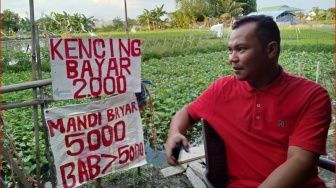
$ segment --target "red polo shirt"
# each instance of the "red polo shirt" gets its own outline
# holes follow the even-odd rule
[[[188,111],[192,117],[203,118],[209,122],[219,134],[222,138],[226,147],[228,165],[229,187],[256,187],[266,179],[270,173],[280,165],[286,161],[288,146],[298,146],[304,149],[324,155],[326,154],[326,144],[327,134],[331,120],[331,103],[329,94],[324,88],[309,80],[292,75],[282,71],[279,77],[269,85],[260,89],[255,89],[246,82],[237,80],[236,76],[226,76],[217,80],[198,98],[188,106]],[[302,187],[316,187],[324,185],[323,181],[318,178],[316,168],[314,177]]]

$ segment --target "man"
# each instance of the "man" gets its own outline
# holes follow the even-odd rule
[[[184,146],[188,151],[188,141],[184,134],[191,125],[203,118],[216,130],[225,143],[228,167],[229,187],[249,187],[272,188],[325,187],[323,181],[318,178],[316,165],[320,154],[325,155],[327,134],[331,120],[331,102],[328,92],[320,86],[309,80],[286,73],[278,63],[280,48],[280,31],[272,18],[261,15],[245,17],[235,22],[232,28],[233,30],[228,44],[229,62],[234,72],[234,76],[225,76],[217,80],[194,101],[176,113],[171,122],[169,135],[165,145],[166,156],[169,164],[178,165],[172,156],[172,149],[181,139]]]

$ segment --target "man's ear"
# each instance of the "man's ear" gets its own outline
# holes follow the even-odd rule
[[[268,43],[267,48],[267,50],[268,58],[272,59],[270,58],[275,58],[278,54],[279,47],[278,45],[275,41],[271,41],[273,42]]]

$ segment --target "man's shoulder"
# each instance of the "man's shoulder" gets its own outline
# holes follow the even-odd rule
[[[319,88],[323,88],[322,86],[312,80],[311,80],[307,78],[302,77],[288,73],[286,73],[286,79],[288,83],[295,86],[299,86],[299,88],[304,87]]]
[[[304,92],[305,94],[312,93],[316,93],[317,91],[324,92],[328,92],[324,87],[310,79],[287,73],[286,76],[286,83],[289,88],[289,89]]]

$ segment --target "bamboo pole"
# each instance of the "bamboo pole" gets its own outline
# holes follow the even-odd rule
[[[36,80],[36,28],[34,14],[34,0],[29,0],[30,10],[31,31],[31,39],[32,57],[31,56],[32,63],[31,61],[32,67],[32,80]],[[35,105],[33,107],[34,127],[35,142],[36,154],[36,166],[37,188],[41,188],[40,181],[40,157],[39,138],[39,134],[38,115],[38,107],[39,106]],[[37,99],[37,91],[34,87],[32,91],[33,99]]]
[[[10,85],[8,86],[2,86],[1,91],[2,94],[11,92],[24,90],[33,88],[38,87],[49,85],[53,84],[52,83],[52,79],[46,79],[42,80],[37,80],[23,83]]]
[[[50,178],[52,188],[56,188],[57,181],[56,178],[57,178],[56,171],[54,164],[54,161],[53,156],[50,155],[49,144],[49,138],[47,132],[48,132],[48,128],[46,124],[44,113],[42,110],[41,110],[43,114],[43,119],[42,117],[45,137],[46,149],[47,154],[47,158],[49,162]],[[48,107],[48,100],[45,100],[47,96],[46,92],[46,88],[45,86],[41,86],[40,89],[40,98],[44,100],[43,103],[46,110]],[[43,35],[44,33],[46,44],[49,40],[49,34],[47,31],[45,24],[45,20],[43,20]],[[39,79],[42,80],[42,78]],[[39,43],[40,45],[40,40]],[[52,81],[51,79],[50,81]]]
[[[163,46],[165,46],[167,38],[165,36],[165,39],[163,43]]]
[[[48,99],[41,100],[35,99],[31,100],[17,103],[6,104],[2,104],[2,110],[7,110],[17,108],[25,107],[30,106],[39,105],[44,102],[54,102],[54,100],[50,98]]]
[[[9,152],[9,150],[4,147],[2,149],[2,157],[8,161],[11,166],[11,167],[24,186],[26,188],[32,188],[31,184],[30,183],[27,179],[25,175],[21,170],[19,166],[15,163],[12,157]],[[0,182],[0,187],[2,186],[2,182]],[[2,146],[4,144],[1,144],[1,148]]]
[[[321,74],[323,81],[322,85],[325,85],[326,87],[330,84],[327,82],[327,77],[328,75],[327,70],[326,72],[323,66],[320,66],[320,71],[319,71]]]
[[[302,62],[299,62],[298,72],[298,76],[301,77],[302,77],[303,73],[302,64]]]
[[[183,48],[186,37],[184,33],[184,38],[181,46],[181,50]]]
[[[3,149],[2,150],[3,137],[2,132],[3,128],[2,119],[2,105],[0,105],[0,119],[1,117],[0,126],[0,144],[1,142],[0,147],[0,152],[2,155]],[[0,89],[2,88],[2,74],[0,77]],[[2,166],[2,157],[0,157],[0,168],[3,169]],[[2,72],[2,66],[3,64],[1,60],[0,69],[0,75]],[[2,51],[2,42],[0,42],[0,48]],[[1,94],[2,92],[0,91],[0,99],[2,102],[2,98]],[[2,38],[2,32],[0,32],[0,38]],[[2,177],[2,174],[0,170],[0,177]],[[0,183],[0,188],[2,188],[2,183]],[[2,18],[2,16],[0,13],[0,18]]]
[[[95,178],[95,188],[101,188],[102,187],[101,184],[101,178],[97,178],[96,180]]]
[[[49,143],[48,130],[48,129],[47,125],[45,121],[44,109],[47,108],[48,108],[48,103],[43,99],[45,99],[45,88],[44,86],[40,86],[39,88],[40,100],[44,100],[44,101],[41,101],[40,106],[40,111],[42,120],[43,134],[45,145],[48,162],[50,174],[50,180],[53,188],[57,187],[56,186],[56,179],[54,165],[53,166],[54,163],[51,155],[50,154],[49,146],[50,147]],[[36,52],[37,58],[38,78],[38,80],[42,80],[42,65],[41,61],[40,44],[40,39],[38,34],[37,35]],[[36,33],[38,33],[39,29],[38,31],[38,26],[36,26]]]
[[[200,44],[201,38],[201,34],[198,39],[197,46],[201,45]]]
[[[174,48],[176,41],[177,37],[175,37],[172,47],[172,50]]]
[[[129,29],[127,15],[127,4],[126,0],[124,0],[125,15],[125,21],[126,25],[125,23],[126,27],[126,34],[128,40],[129,38]]]
[[[128,18],[127,13],[127,4],[126,0],[124,0],[125,13],[125,17],[126,29],[126,35],[128,40],[129,38],[129,30],[128,21],[127,16]],[[138,167],[138,173],[140,176],[140,167]]]
[[[316,73],[316,83],[318,83],[320,70],[320,63],[318,60],[317,64]]]
[[[192,47],[194,36],[192,36],[189,47],[190,49]]]
[[[95,188],[101,188],[102,187],[101,182],[101,178],[99,177],[100,178],[96,178],[95,181]],[[101,100],[101,97],[99,96],[97,97],[93,97],[93,101],[97,101]]]

